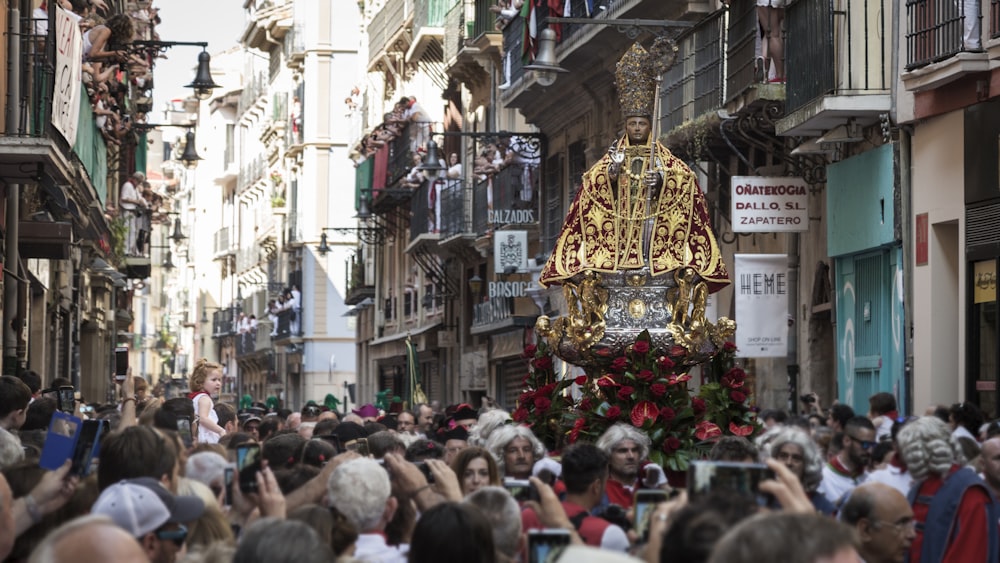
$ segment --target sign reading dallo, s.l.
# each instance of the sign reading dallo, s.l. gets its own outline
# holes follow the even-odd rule
[[[732,180],[732,224],[734,232],[787,232],[806,231],[809,225],[808,206],[809,189],[803,178],[793,177],[774,177],[734,176]]]

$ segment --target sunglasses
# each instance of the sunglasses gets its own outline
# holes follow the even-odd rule
[[[875,448],[876,443],[875,441],[861,440],[853,436],[848,435],[848,438],[861,446],[861,448],[867,450]]]
[[[173,541],[178,548],[184,545],[188,532],[188,529],[182,525],[178,525],[178,529],[168,530],[160,530],[156,531],[157,538],[164,541]]]

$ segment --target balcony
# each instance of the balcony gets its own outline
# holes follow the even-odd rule
[[[212,317],[212,338],[220,338],[237,334],[238,329],[237,325],[239,313],[239,307],[235,305],[215,311]]]
[[[348,269],[346,282],[347,292],[344,300],[345,304],[353,306],[365,300],[366,298],[373,299],[375,295],[375,286],[366,279],[365,265],[359,256],[354,256],[348,263]]]
[[[261,71],[256,72],[250,71],[250,78],[245,81],[240,97],[238,108],[238,115],[242,116],[248,112],[262,105],[267,90],[268,82],[267,72]]]
[[[532,327],[537,317],[532,311],[537,312],[537,308],[530,299],[510,297],[494,297],[486,301],[474,305],[470,330],[471,335],[479,335],[508,330],[513,327]]]
[[[70,199],[66,203],[85,210],[90,201],[72,198],[74,190],[65,191],[59,186],[78,186],[84,195],[103,204],[107,196],[108,159],[105,142],[94,122],[92,110],[84,86],[78,83],[70,86],[79,89],[79,117],[76,128],[55,126],[52,121],[56,61],[50,60],[47,54],[50,50],[55,53],[52,42],[56,34],[36,35],[38,21],[24,17],[21,21],[20,54],[19,60],[9,60],[8,65],[19,65],[23,79],[19,98],[9,99],[8,116],[16,116],[14,123],[8,122],[6,132],[0,134],[0,181],[7,183],[37,183],[46,191],[57,195],[57,199]]]
[[[760,30],[755,2],[751,0],[732,0],[729,9],[729,26],[726,32],[726,64],[725,87],[723,98],[730,113],[750,111],[767,102],[784,100],[786,87],[782,84],[766,84],[763,68],[759,62],[761,48]],[[789,50],[786,46],[785,52],[787,56]]]
[[[414,0],[387,0],[384,6],[372,19],[368,27],[369,49],[369,57],[368,70],[373,71],[383,64],[395,65],[388,58],[389,53],[394,53],[406,54],[411,43],[409,33],[414,14]]]
[[[272,349],[272,325],[270,321],[266,320],[258,320],[256,328],[246,332],[238,333],[235,343],[237,357],[243,357],[269,351]]]
[[[482,87],[489,83],[489,71],[493,66],[493,59],[502,57],[502,43],[505,37],[496,28],[497,16],[488,10],[495,3],[488,0],[460,0],[445,15],[445,27],[449,32],[444,44],[444,60],[447,74],[472,88]]]
[[[607,4],[607,8],[591,15],[592,24],[562,24],[563,38],[556,48],[556,58],[560,65],[572,73],[585,70],[592,70],[596,61],[602,61],[612,75],[616,59],[607,56],[608,52],[623,53],[633,41],[628,36],[615,27],[615,19],[637,19],[691,21],[699,20],[711,12],[711,2],[704,0],[694,0],[690,2],[669,2],[642,0],[616,0]],[[521,52],[524,20],[516,16],[503,31],[504,65],[510,64],[511,72],[505,79],[511,86],[500,95],[504,106],[539,111],[545,110],[538,103],[539,97],[544,95],[543,89],[537,82],[532,73],[525,73],[519,62]],[[575,18],[587,18],[585,2],[572,1],[570,14]],[[529,122],[535,122],[535,115],[525,115]],[[549,26],[559,23],[554,19],[549,19]]]
[[[276,327],[272,332],[272,339],[275,341],[284,340],[289,338],[301,336],[301,323],[298,321],[301,314],[301,308],[298,310],[288,309],[277,311],[277,323]]]
[[[305,57],[306,48],[305,41],[304,23],[300,22],[295,22],[285,37],[283,45],[285,61],[288,67],[294,70],[300,70]]]
[[[433,184],[425,181],[414,193],[411,203],[410,238],[410,244],[406,251],[409,252],[422,241],[432,240],[436,242],[440,237],[440,225],[438,221],[441,210],[440,191],[443,186],[443,180]]]
[[[267,167],[267,163],[263,156],[259,155],[249,160],[240,170],[237,181],[237,194],[242,193],[253,187],[260,187],[255,185],[263,179]]]
[[[981,25],[983,4],[977,0],[946,2],[939,0],[906,0],[906,70],[901,76],[906,89],[913,92],[932,90],[971,74],[991,71],[991,61],[1000,58],[1000,42],[996,41],[1000,34],[1000,5],[995,1],[990,1],[987,19],[989,23],[985,35]],[[982,50],[985,44],[989,48],[987,53]]]
[[[457,0],[415,0],[412,33],[413,40],[404,60],[408,62],[417,62],[426,57],[428,61],[441,62],[443,55],[441,42],[444,36],[445,15],[454,6],[461,3]]]
[[[373,179],[372,188],[373,201],[371,207],[372,211],[378,213],[385,213],[405,204],[411,200],[412,192],[411,188],[401,186],[403,179],[407,176],[414,165],[414,155],[416,147],[414,136],[418,127],[427,127],[427,124],[420,124],[410,123],[402,131],[400,135],[388,142],[371,158]],[[384,169],[384,175],[380,174]]]
[[[231,240],[229,227],[220,228],[214,235],[213,254],[213,260],[218,260],[234,254],[234,246]]]
[[[887,37],[891,36],[893,3],[889,0],[847,0],[834,7],[834,0],[801,0],[786,7],[786,116],[776,122],[775,130],[778,135],[791,136],[818,137],[848,122],[851,127],[863,127],[877,122],[880,115],[891,110],[892,56]]]
[[[440,192],[442,220],[440,232],[443,240],[471,232],[471,218],[467,212],[467,204],[472,194],[472,190],[468,188],[466,182],[459,180],[449,180]]]
[[[724,20],[725,12],[719,11],[700,22],[690,31],[677,38],[678,50],[676,63],[664,74],[662,83],[661,106],[664,110],[660,130],[668,133],[683,124],[722,107],[723,90]]]

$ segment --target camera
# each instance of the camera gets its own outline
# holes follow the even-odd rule
[[[800,396],[801,401],[805,403],[812,403],[816,400],[814,396],[810,394],[806,394]]]

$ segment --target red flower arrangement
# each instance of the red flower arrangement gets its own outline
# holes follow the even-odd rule
[[[613,359],[607,371],[559,380],[553,372],[552,354],[544,342],[526,347],[525,355],[530,367],[525,389],[512,416],[516,422],[528,424],[548,448],[555,449],[582,439],[594,441],[613,423],[626,422],[645,432],[652,441],[650,459],[671,471],[685,471],[691,460],[705,457],[715,441],[724,434],[750,437],[760,428],[750,407],[751,392],[748,388],[746,372],[732,364],[736,348],[728,343],[706,364],[711,382],[703,384],[696,395],[688,389],[690,363],[686,361],[686,349],[675,345],[667,355],[656,355],[651,346],[649,334],[643,331],[624,355]],[[569,388],[575,382],[582,392],[578,400],[572,398]]]

